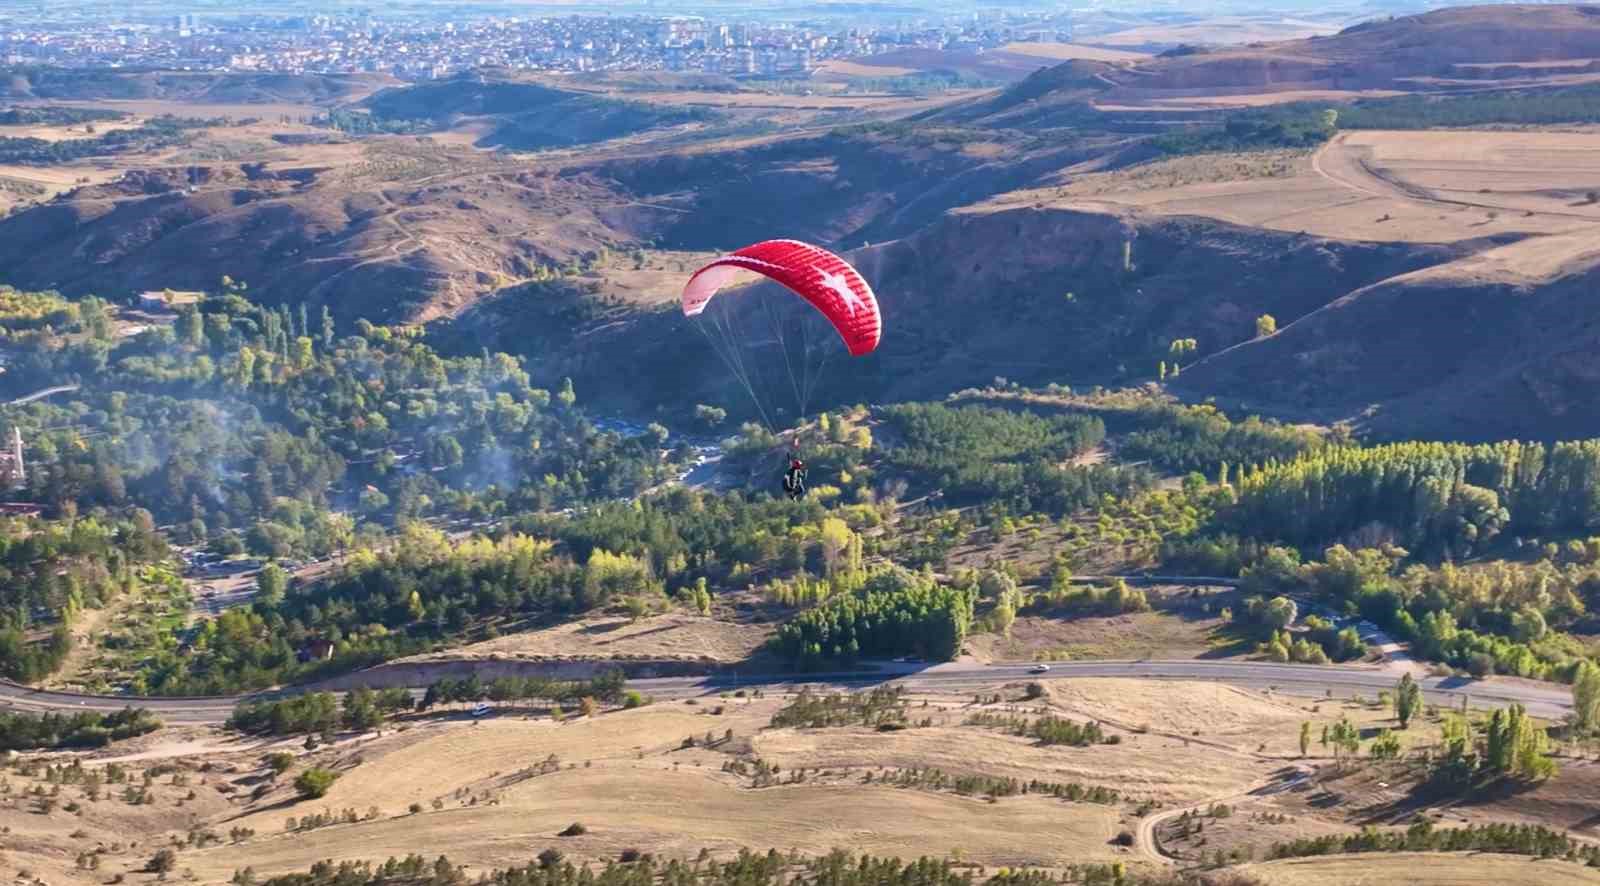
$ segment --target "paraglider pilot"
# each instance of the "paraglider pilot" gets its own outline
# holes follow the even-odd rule
[[[783,477],[782,481],[784,490],[791,500],[798,500],[805,495],[805,481],[807,472],[803,461],[796,456],[792,456],[788,468]]]

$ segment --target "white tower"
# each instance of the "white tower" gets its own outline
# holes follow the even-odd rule
[[[23,446],[19,427],[13,424],[12,433],[12,460],[14,465],[13,484],[17,488],[25,485],[25,472],[23,456]]]

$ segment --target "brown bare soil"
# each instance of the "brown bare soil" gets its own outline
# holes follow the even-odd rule
[[[670,613],[630,621],[627,617],[609,616],[586,617],[551,628],[522,632],[464,646],[456,650],[424,656],[420,660],[466,660],[491,658],[501,660],[597,660],[618,659],[694,661],[717,664],[734,663],[750,658],[772,634],[776,626],[766,623],[740,623],[681,613]]]

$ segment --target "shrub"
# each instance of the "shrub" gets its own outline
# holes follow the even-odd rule
[[[316,799],[324,796],[339,776],[337,773],[322,768],[314,767],[303,772],[296,778],[294,785],[301,797],[309,799]]]
[[[163,874],[170,872],[175,869],[177,858],[175,852],[169,848],[165,848],[156,852],[147,864],[146,871]]]
[[[277,775],[281,774],[287,770],[293,765],[294,759],[293,754],[286,752],[276,752],[267,756],[266,761],[266,765]]]
[[[575,822],[559,833],[559,836],[568,837],[584,835],[587,831],[585,826],[579,822]]]
[[[553,848],[547,848],[538,854],[537,859],[541,868],[548,869],[560,864],[563,858],[563,854],[559,851]]]
[[[408,808],[409,813],[415,815],[423,812],[424,807],[419,803],[412,803]]]

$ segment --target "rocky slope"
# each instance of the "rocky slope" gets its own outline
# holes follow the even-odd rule
[[[1600,345],[1600,307],[1592,298],[1600,279],[1600,248],[1587,233],[1563,237],[1537,238],[1359,288],[1279,330],[1278,334],[1217,353],[1188,370],[1174,387],[1192,396],[1215,395],[1259,410],[1311,414],[1323,420],[1348,419],[1381,436],[1433,435],[1482,440],[1517,438],[1549,439],[1600,435],[1600,400],[1596,396],[1600,367],[1593,357]]]

